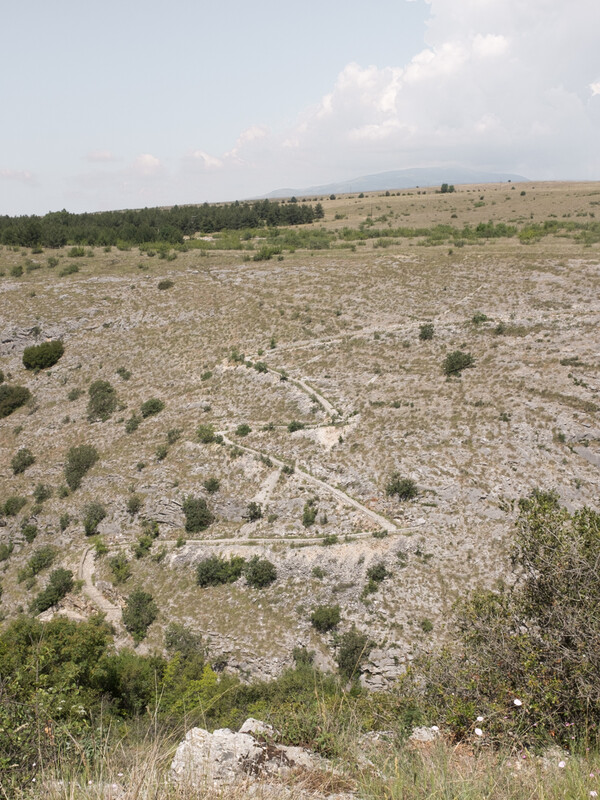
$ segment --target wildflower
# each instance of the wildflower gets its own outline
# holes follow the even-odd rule
[[[594,790],[591,790],[589,794],[591,798],[592,797],[596,797],[598,796],[598,792]]]
[[[478,716],[475,721],[482,722],[484,721],[484,717],[482,716]]]
[[[561,761],[558,763],[558,767],[562,769],[566,767],[566,763],[565,761]]]
[[[483,731],[479,728],[475,728],[474,733],[479,737],[483,736]]]
[[[522,701],[520,699],[516,698],[513,701],[514,705],[516,706],[520,706],[522,705]]]
[[[434,725],[430,727],[433,732],[437,732],[439,731],[439,727],[437,725]]]

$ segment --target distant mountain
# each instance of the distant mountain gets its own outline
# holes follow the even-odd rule
[[[526,182],[530,179],[514,174],[489,172],[457,167],[433,167],[429,168],[418,168],[390,171],[358,177],[352,180],[298,189],[286,188],[278,189],[265,196],[269,198],[278,198],[294,196],[322,195],[389,190],[435,186],[445,183],[458,185],[463,184],[509,182]]]

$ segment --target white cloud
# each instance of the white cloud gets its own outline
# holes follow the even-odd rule
[[[198,165],[207,169],[213,169],[222,167],[223,163],[221,159],[212,156],[202,150],[194,150],[190,155],[190,159]]]
[[[590,84],[590,89],[592,93],[593,96],[598,95],[600,95],[600,81],[597,81]]]
[[[116,161],[114,154],[108,150],[95,150],[89,152],[86,157],[86,160],[93,163],[108,163]]]
[[[24,170],[4,169],[0,169],[0,180],[14,181],[25,184],[33,185],[35,181],[34,175],[30,171]]]
[[[151,177],[155,176],[163,171],[163,166],[158,158],[150,154],[141,154],[134,160],[132,167],[132,171],[136,174],[143,177]]]

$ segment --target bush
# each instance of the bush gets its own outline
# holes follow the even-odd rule
[[[141,407],[141,413],[143,418],[147,418],[151,416],[155,415],[159,413],[163,410],[165,406],[164,402],[157,398],[151,398],[143,403]]]
[[[235,432],[238,437],[245,437],[251,432],[251,428],[248,424],[245,423],[238,425]]]
[[[62,277],[77,273],[79,272],[79,268],[76,264],[72,263],[64,266],[59,272],[59,276]]]
[[[120,553],[109,559],[108,563],[112,573],[114,581],[117,584],[125,583],[131,575],[131,567],[127,558],[123,553]]]
[[[262,518],[263,514],[261,505],[254,501],[252,501],[248,504],[246,518],[249,522],[253,522],[258,520]]]
[[[36,486],[33,492],[33,497],[37,504],[41,504],[40,505],[52,496],[52,489],[51,487],[40,482]]]
[[[290,433],[292,433],[298,430],[304,429],[305,426],[304,423],[300,422],[296,420],[292,420],[288,425],[287,428]]]
[[[465,369],[474,366],[474,360],[471,354],[457,350],[447,355],[443,363],[443,369],[445,374],[449,376],[458,375]]]
[[[77,387],[76,387],[69,391],[67,398],[70,402],[76,401],[83,393],[83,390]]]
[[[270,561],[254,556],[246,565],[244,572],[247,583],[254,588],[263,588],[269,585],[276,580],[277,575],[275,566]]]
[[[158,289],[161,290],[167,290],[173,287],[174,286],[174,282],[172,280],[168,279],[164,279],[158,282]]]
[[[213,555],[200,561],[197,567],[196,574],[198,585],[202,587],[213,586],[235,582],[241,575],[246,562],[244,558],[239,556],[232,556],[228,561],[217,556]]]
[[[201,635],[190,631],[184,624],[171,622],[166,630],[164,639],[165,649],[171,654],[180,654],[184,660],[199,656],[204,657],[205,649]]]
[[[5,502],[3,507],[3,511],[6,516],[16,516],[20,511],[27,503],[27,498],[20,496],[10,496]]]
[[[24,521],[21,527],[21,531],[23,535],[28,543],[32,543],[38,535],[38,528],[35,524],[28,522]]]
[[[136,644],[143,640],[146,636],[148,627],[152,624],[158,615],[158,608],[151,594],[137,588],[127,598],[126,605],[122,612],[122,617],[124,626],[132,635]]]
[[[205,499],[189,496],[184,500],[183,509],[185,517],[185,530],[189,533],[195,533],[206,529],[215,520],[208,507]]]
[[[46,545],[32,554],[27,563],[26,567],[19,571],[18,576],[18,581],[20,582],[34,577],[53,563],[56,558],[58,551],[50,545]]]
[[[131,516],[135,516],[141,509],[143,504],[143,500],[138,494],[133,494],[128,497],[127,503],[127,511]]]
[[[96,380],[90,386],[88,390],[89,398],[87,409],[88,420],[92,422],[97,420],[106,421],[112,414],[117,406],[117,396],[116,391],[112,385],[107,381],[103,380]]]
[[[141,423],[142,419],[140,416],[134,413],[131,417],[126,423],[125,428],[126,433],[129,434],[135,432]]]
[[[397,496],[398,500],[403,501],[409,500],[418,496],[418,489],[415,481],[410,478],[401,477],[399,473],[395,472],[390,477],[390,479],[385,488],[387,496]]]
[[[87,504],[83,509],[84,519],[84,531],[87,536],[91,536],[96,534],[99,523],[106,517],[107,513],[105,506],[102,503],[94,501]]]
[[[211,443],[215,441],[215,434],[214,427],[210,424],[200,424],[197,429],[197,436],[199,441],[206,444]]]
[[[46,589],[39,593],[30,605],[30,611],[35,615],[39,614],[56,604],[72,590],[73,586],[73,574],[71,570],[62,568],[58,568],[51,573],[49,583]]]
[[[71,490],[73,491],[80,487],[83,477],[99,459],[99,454],[95,447],[91,445],[84,444],[70,448],[67,454],[67,458],[64,469],[66,482]]]
[[[12,553],[15,545],[11,542],[9,543],[0,543],[0,563],[5,561],[9,558]]]
[[[433,339],[434,333],[434,325],[431,323],[425,323],[420,325],[419,332],[419,340],[429,340]]]
[[[58,340],[47,342],[43,342],[38,345],[33,345],[25,348],[22,359],[24,365],[26,369],[42,369],[51,367],[61,358],[64,352],[64,347],[62,341]]]
[[[359,633],[354,626],[351,630],[341,636],[340,640],[340,644],[336,659],[340,673],[348,680],[357,678],[360,673],[362,665],[366,660],[373,646],[366,635]]]
[[[11,461],[11,465],[13,472],[15,475],[23,473],[28,467],[35,463],[35,458],[31,451],[27,448],[20,448]]]
[[[310,527],[315,523],[318,512],[318,507],[317,507],[314,499],[306,501],[303,510],[302,523],[304,527]]]
[[[0,384],[0,418],[6,417],[13,413],[18,408],[25,404],[31,397],[31,392],[25,387],[17,385]]]
[[[323,605],[317,607],[310,616],[311,623],[315,629],[321,632],[327,632],[337,627],[341,619],[340,610],[340,605],[330,606]]]
[[[84,247],[78,246],[74,246],[67,252],[68,257],[74,258],[79,257],[85,257],[85,251]]]
[[[211,494],[215,493],[219,490],[220,486],[219,480],[215,477],[211,477],[204,481],[203,486],[206,491]]]
[[[480,312],[476,312],[471,319],[471,323],[476,326],[484,322],[488,321],[488,316],[484,313]]]

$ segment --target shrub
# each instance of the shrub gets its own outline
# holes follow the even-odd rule
[[[219,480],[215,477],[211,477],[204,481],[203,486],[207,492],[211,494],[215,493],[219,490],[220,486]]]
[[[25,387],[17,385],[0,384],[0,418],[6,417],[13,413],[18,408],[25,404],[31,397],[31,392]]]
[[[196,574],[198,585],[202,587],[213,586],[235,582],[241,575],[246,562],[244,558],[239,556],[232,556],[228,561],[216,555],[213,555],[200,561],[197,567]]]
[[[200,424],[197,429],[197,436],[199,441],[206,444],[211,443],[215,441],[215,434],[214,427],[210,424]]]
[[[373,565],[367,569],[366,574],[368,579],[363,591],[363,597],[377,591],[381,582],[390,575],[383,563],[379,563]]]
[[[163,410],[165,406],[164,402],[157,398],[151,398],[143,403],[140,410],[143,418],[147,418],[151,416],[155,415],[159,413]]]
[[[68,257],[74,258],[79,257],[85,257],[85,251],[84,247],[78,246],[74,246],[67,252]]]
[[[186,532],[191,533],[199,532],[207,528],[213,522],[214,518],[208,507],[205,499],[189,496],[184,500],[183,509],[185,517],[185,528]]]
[[[107,421],[117,407],[117,396],[116,391],[112,385],[107,381],[103,380],[96,380],[90,386],[88,390],[89,398],[87,409],[88,421]]]
[[[59,523],[59,525],[61,532],[64,532],[68,527],[70,523],[70,515],[67,513],[65,513],[60,516]]]
[[[180,439],[182,432],[182,428],[176,428],[170,429],[167,433],[167,442],[170,446],[175,443]]]
[[[318,509],[314,499],[309,499],[305,504],[303,510],[302,523],[304,527],[309,527],[313,525],[315,521],[318,513]]]
[[[55,605],[71,591],[73,587],[73,574],[71,570],[62,568],[58,568],[51,573],[49,583],[46,589],[40,592],[30,605],[30,611],[36,615]]]
[[[292,420],[288,425],[287,428],[290,433],[292,433],[298,430],[304,429],[305,426],[304,423],[300,422],[296,420]]]
[[[64,266],[59,272],[59,276],[62,277],[77,273],[79,272],[79,268],[76,264],[72,263]]]
[[[55,256],[51,256],[47,258],[47,264],[48,268],[52,269],[56,267],[59,263],[59,259]]]
[[[159,445],[156,450],[155,453],[157,461],[162,461],[167,457],[168,453],[168,449],[166,445]]]
[[[36,486],[33,492],[33,496],[35,501],[40,505],[52,496],[52,488],[49,486],[40,482]]]
[[[409,500],[415,498],[418,494],[418,489],[415,481],[410,478],[402,477],[398,472],[394,472],[390,477],[390,479],[385,489],[387,496],[397,496],[398,500],[403,501]]]
[[[109,559],[108,563],[112,573],[115,584],[120,584],[126,582],[131,575],[131,567],[129,561],[123,553],[119,553]]]
[[[21,531],[23,535],[28,543],[32,543],[38,535],[38,529],[37,525],[29,522],[24,522],[21,527]]]
[[[173,287],[174,286],[174,282],[172,280],[168,279],[164,279],[158,282],[158,289],[161,290],[167,290]]]
[[[253,366],[256,371],[263,374],[268,372],[268,367],[266,363],[261,361],[257,361]]]
[[[116,371],[116,373],[120,376],[122,380],[127,381],[130,379],[132,372],[123,367],[119,367]]]
[[[50,545],[46,545],[35,552],[29,559],[25,568],[21,569],[18,574],[18,581],[20,582],[34,577],[46,568],[52,565],[57,555],[57,550]]]
[[[448,354],[444,360],[443,365],[444,373],[449,376],[458,375],[465,369],[474,366],[474,360],[471,354],[458,350],[456,350]]]
[[[247,423],[242,423],[237,427],[235,432],[238,437],[244,437],[248,435],[251,431],[251,427]]]
[[[419,339],[424,340],[429,340],[433,339],[434,333],[434,325],[431,323],[425,323],[420,325],[419,332]]]
[[[83,390],[79,388],[72,388],[74,389],[70,390],[67,396],[67,399],[71,402],[75,401],[83,394]]]
[[[366,660],[373,646],[366,635],[359,633],[354,626],[351,630],[341,636],[339,649],[336,658],[339,670],[343,677],[349,680],[357,678],[360,673],[362,665]]]
[[[262,518],[263,514],[261,505],[254,501],[252,501],[248,504],[246,518],[249,522],[253,522],[258,520]]]
[[[21,277],[23,274],[23,268],[20,264],[16,264],[18,265],[15,265],[11,268],[10,273],[12,277]]]
[[[244,570],[244,574],[247,582],[252,588],[263,588],[269,585],[276,580],[277,574],[274,564],[266,559],[254,556],[247,564]]]
[[[84,444],[70,448],[67,454],[67,458],[64,469],[66,482],[71,490],[73,491],[80,487],[83,477],[99,459],[99,454],[95,447],[91,445]]]
[[[126,433],[129,434],[135,432],[141,423],[142,419],[140,416],[134,413],[131,417],[126,423],[125,428]]]
[[[471,323],[476,326],[484,322],[488,321],[488,316],[484,313],[480,312],[476,312],[471,319]]]
[[[327,632],[337,627],[341,619],[340,610],[340,605],[331,606],[323,605],[317,607],[310,616],[311,623],[315,629],[321,632]]]
[[[47,342],[43,342],[38,345],[33,345],[25,348],[22,359],[24,365],[26,369],[42,369],[51,367],[61,358],[64,352],[64,347],[62,341],[58,340]]]
[[[131,516],[135,516],[141,509],[143,502],[142,498],[138,494],[133,494],[128,497],[127,503],[127,511]]]
[[[6,499],[3,508],[4,514],[7,516],[16,516],[20,511],[27,503],[27,498],[20,496],[11,496]]]
[[[106,517],[107,513],[105,506],[101,503],[96,501],[92,501],[85,506],[83,510],[84,518],[84,531],[87,536],[91,536],[96,534],[99,523]]]
[[[11,461],[11,465],[13,472],[15,475],[23,473],[28,467],[35,463],[35,458],[32,452],[27,448],[20,448]]]
[[[428,633],[432,631],[434,626],[432,622],[428,618],[424,618],[419,622],[419,626],[420,626],[423,632]]]
[[[11,542],[8,543],[0,543],[0,563],[5,561],[9,558],[12,553],[15,545]]]
[[[165,648],[170,654],[180,654],[184,660],[199,656],[204,657],[205,649],[201,635],[190,631],[184,624],[172,622],[166,629],[164,638]]]
[[[132,635],[136,644],[143,640],[146,636],[148,627],[152,624],[158,615],[158,608],[151,594],[139,589],[134,589],[127,599],[126,605],[122,612],[122,617],[124,626]]]
[[[2,384],[3,383],[5,378],[4,373],[0,368],[0,384]]]

